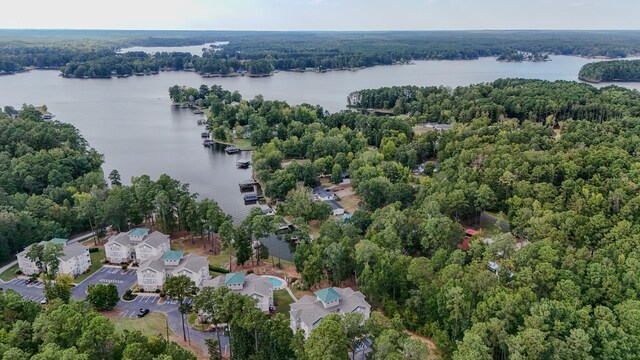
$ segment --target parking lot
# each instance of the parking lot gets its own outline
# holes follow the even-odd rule
[[[137,281],[136,271],[131,269],[124,271],[119,267],[110,267],[104,266],[74,288],[72,292],[75,299],[85,299],[88,287],[93,284],[113,284],[118,288],[118,292],[121,296],[127,290],[131,288]]]
[[[14,290],[23,296],[25,299],[38,302],[44,299],[44,285],[42,281],[38,280],[35,282],[27,284],[28,278],[22,277],[18,277],[8,282],[2,283],[0,286],[4,289],[10,289]]]

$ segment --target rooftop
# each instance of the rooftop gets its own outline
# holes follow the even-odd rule
[[[179,260],[183,257],[184,253],[183,251],[174,250],[170,250],[162,256],[162,259],[165,260]]]
[[[333,200],[330,200],[325,202],[327,203],[331,206],[332,210],[341,209],[342,209],[342,207],[337,201]]]
[[[331,288],[327,288],[316,291],[315,294],[322,302],[327,303],[333,302],[341,299],[341,296],[334,288],[330,287]]]
[[[334,193],[327,190],[320,186],[313,189],[313,194],[322,197],[333,197],[334,195]]]
[[[229,273],[225,275],[225,285],[239,285],[244,284],[245,280],[244,273],[240,272],[236,272],[238,273]]]
[[[141,237],[145,236],[149,233],[149,229],[147,228],[135,228],[126,234],[132,237]]]

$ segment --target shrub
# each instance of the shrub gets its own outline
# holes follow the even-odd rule
[[[164,291],[160,291],[159,295],[161,298],[165,298],[166,297],[166,293]]]
[[[22,275],[23,272],[19,269],[15,271],[15,274],[18,275]]]
[[[212,265],[209,265],[209,270],[212,271],[221,273],[226,274],[230,271],[224,268]]]
[[[122,264],[122,270],[126,271],[128,269],[128,265],[126,264]]]
[[[100,251],[100,249],[96,247],[92,247],[88,249],[89,253],[95,253]]]
[[[156,293],[158,294],[162,291],[160,289],[156,289],[155,292]]]
[[[133,300],[137,295],[135,295],[131,289],[127,289],[123,296],[123,299],[129,301],[129,300]]]

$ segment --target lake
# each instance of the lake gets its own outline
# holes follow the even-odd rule
[[[251,155],[248,151],[233,155],[224,154],[221,147],[203,148],[200,135],[204,128],[195,124],[203,115],[195,115],[191,111],[172,107],[168,95],[168,88],[176,84],[197,87],[202,84],[218,84],[231,91],[238,90],[246,99],[262,93],[266,99],[285,100],[291,104],[308,103],[321,105],[329,111],[338,111],[345,108],[347,95],[354,90],[399,85],[436,85],[459,86],[507,77],[536,78],[551,80],[576,80],[581,65],[594,60],[575,57],[554,56],[550,62],[501,63],[490,58],[468,61],[416,61],[414,65],[381,66],[355,71],[338,71],[323,73],[280,72],[271,77],[261,78],[236,77],[230,78],[203,78],[192,72],[163,72],[158,75],[107,79],[66,79],[58,76],[58,71],[36,71],[0,77],[0,105],[21,106],[24,102],[36,105],[46,104],[57,120],[74,124],[95,149],[105,155],[104,174],[117,168],[126,184],[132,176],[147,174],[155,179],[163,173],[190,184],[191,190],[218,202],[224,211],[232,215],[236,222],[245,217],[251,207],[244,204],[238,183],[250,177],[252,171],[237,169],[235,164],[238,159],[249,159]],[[640,88],[640,83],[623,83],[625,87]]]

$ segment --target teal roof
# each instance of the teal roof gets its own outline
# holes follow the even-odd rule
[[[244,284],[245,281],[244,276],[245,278],[244,273],[240,272],[236,273],[229,273],[225,275],[225,285],[239,285]]]
[[[170,250],[162,256],[162,259],[165,260],[179,260],[183,257],[184,253],[183,251],[171,250]]]
[[[58,238],[54,238],[49,241],[50,243],[59,244],[65,245],[67,243],[67,239]]]
[[[340,294],[330,287],[331,288],[327,288],[316,291],[315,294],[323,303],[329,303],[335,301],[342,299],[341,298]]]
[[[131,236],[138,237],[142,237],[148,234],[149,233],[149,229],[147,228],[136,228],[128,232],[128,235]]]

